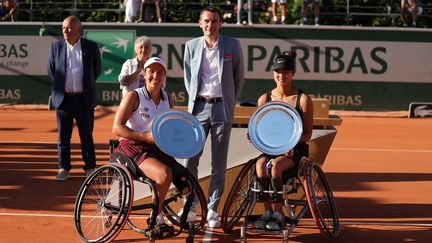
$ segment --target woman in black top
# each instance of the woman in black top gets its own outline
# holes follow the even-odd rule
[[[292,79],[295,74],[295,70],[296,52],[284,51],[281,55],[277,56],[272,65],[273,75],[276,86],[274,89],[260,96],[258,100],[258,106],[262,105],[270,101],[282,101],[294,107],[299,113],[302,119],[303,132],[297,145],[291,150],[277,156],[273,156],[262,154],[258,159],[256,165],[256,171],[258,179],[258,183],[262,189],[267,190],[270,183],[275,190],[283,190],[282,178],[285,171],[297,167],[300,161],[303,156],[308,156],[308,145],[305,143],[311,138],[313,127],[313,107],[311,98],[300,89],[297,89],[292,86]],[[264,213],[255,224],[255,228],[271,230],[282,230],[285,226],[285,217],[284,217],[281,203],[275,203],[274,210],[272,209],[270,199],[264,202],[265,209]],[[271,171],[269,175],[266,174],[267,163],[271,163]]]

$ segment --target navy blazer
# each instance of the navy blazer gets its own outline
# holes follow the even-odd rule
[[[96,80],[100,74],[101,70],[101,59],[99,50],[95,42],[80,37],[82,51],[83,73],[83,93],[86,106],[90,109],[94,108],[97,104],[97,99]],[[61,104],[63,100],[65,91],[66,71],[66,61],[67,45],[65,40],[60,40],[51,44],[51,47],[48,62],[48,74],[53,82],[51,94],[53,106],[57,109]]]

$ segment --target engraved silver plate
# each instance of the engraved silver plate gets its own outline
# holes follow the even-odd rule
[[[193,116],[189,113],[177,110],[169,110],[159,114],[152,120],[152,135],[157,146],[165,153],[176,158],[190,158],[198,154],[203,149],[205,141],[205,137],[204,130],[200,122]]]
[[[277,101],[271,101],[257,108],[249,121],[248,130],[252,143],[259,151],[269,155],[279,155],[289,151],[290,150],[295,147],[299,140],[303,131],[301,118],[298,112],[291,106],[285,102]]]

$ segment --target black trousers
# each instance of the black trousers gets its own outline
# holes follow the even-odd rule
[[[68,171],[72,168],[71,163],[71,148],[70,144],[73,128],[73,121],[75,120],[77,125],[81,144],[81,148],[82,158],[85,164],[83,167],[84,170],[95,168],[96,164],[94,141],[93,142],[94,116],[94,108],[90,109],[85,105],[84,95],[73,95],[73,96],[65,94],[62,104],[59,107],[56,112],[57,117],[58,137],[58,155],[59,167]]]

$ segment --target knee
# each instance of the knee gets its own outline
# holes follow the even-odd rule
[[[267,161],[268,163],[267,159],[259,159],[258,161],[257,159],[256,166],[256,170],[259,175],[265,174],[265,168]]]
[[[155,180],[157,184],[164,185],[170,184],[171,182],[173,177],[172,172],[169,167],[164,166],[161,170],[157,171],[156,174]]]

